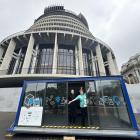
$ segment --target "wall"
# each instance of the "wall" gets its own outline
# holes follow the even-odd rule
[[[130,98],[134,113],[140,113],[140,84],[126,84],[128,92]]]
[[[18,105],[19,101],[19,98],[21,94],[21,89],[23,88],[0,88],[0,111],[5,112],[16,112],[17,110]]]

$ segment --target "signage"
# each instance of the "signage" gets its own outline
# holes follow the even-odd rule
[[[18,123],[18,125],[25,126],[41,126],[42,119],[43,107],[36,107],[38,106],[34,107],[29,107],[29,108],[22,106],[24,107],[21,107],[20,115]]]

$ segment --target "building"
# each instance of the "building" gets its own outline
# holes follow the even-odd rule
[[[140,83],[140,53],[137,53],[137,54],[131,57],[130,58],[128,62],[122,65],[121,69],[121,73],[124,77],[124,78],[128,84],[133,84]]]
[[[9,112],[16,112],[17,109],[15,120],[9,129],[9,132],[35,133],[70,135],[116,137],[138,137],[138,127],[133,112],[127,92],[124,81],[121,76],[109,76],[112,75],[118,75],[119,73],[114,53],[109,46],[100,40],[93,36],[89,29],[88,24],[85,18],[82,14],[78,15],[70,11],[65,10],[63,6],[51,6],[53,7],[48,7],[44,10],[44,14],[39,17],[29,29],[12,35],[4,39],[0,44],[0,106],[0,112],[5,111],[9,119]],[[75,92],[74,98],[79,96],[79,91],[79,89],[85,89],[86,95],[83,93],[80,94],[84,96],[84,107],[82,108],[79,103],[74,105],[74,108],[71,108],[68,103],[70,94],[72,90]],[[70,118],[77,119],[71,123]],[[76,117],[69,116],[75,113]],[[18,100],[19,103],[18,110],[17,108]],[[19,101],[19,96],[21,97]]]
[[[0,90],[1,96],[6,95],[2,93],[10,94],[8,96],[13,94],[18,95],[16,94],[20,92],[20,88],[23,84],[23,80],[35,80],[59,77],[97,76],[114,75],[118,75],[119,73],[114,53],[109,46],[100,40],[93,36],[89,29],[88,24],[85,17],[81,14],[78,15],[72,12],[67,10],[62,6],[53,6],[45,8],[44,12],[34,23],[30,28],[25,31],[19,32],[9,36],[0,42]]]

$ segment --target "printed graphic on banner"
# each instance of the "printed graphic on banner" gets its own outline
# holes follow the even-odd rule
[[[26,96],[24,101],[24,105],[27,107],[34,106],[42,106],[42,98],[37,97],[36,99],[34,96],[35,95],[30,94]]]
[[[23,106],[24,107],[21,107],[20,115],[18,123],[18,125],[23,126],[41,126],[42,119],[43,107],[33,107],[27,108]]]
[[[88,100],[88,105],[98,105],[103,106],[101,105],[106,106],[121,106],[122,104],[122,103],[118,96],[104,96],[100,97],[96,96],[90,96]]]

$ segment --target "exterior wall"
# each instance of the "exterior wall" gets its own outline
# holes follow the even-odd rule
[[[117,65],[115,59],[114,54],[110,47],[106,44],[92,35],[88,27],[88,23],[82,14],[76,15],[73,13],[69,12],[63,8],[61,10],[55,11],[51,11],[45,9],[44,14],[40,16],[28,30],[15,34],[4,39],[0,44],[1,47],[7,48],[7,50],[4,57],[0,67],[0,75],[31,74],[41,74],[35,72],[35,64],[37,60],[32,57],[36,56],[38,51],[40,50],[40,44],[54,44],[53,48],[53,52],[52,71],[52,75],[57,73],[57,66],[59,45],[61,44],[66,45],[70,45],[75,46],[75,57],[76,65],[75,63],[76,70],[75,75],[97,76],[101,76],[110,75],[106,71],[105,65],[108,65],[107,69],[109,69],[111,75],[118,75],[117,69]],[[90,68],[90,75],[85,72],[83,56],[83,49],[86,49],[92,52],[90,58],[86,63],[91,63],[92,68]],[[54,10],[57,10],[57,7],[53,7]],[[37,49],[34,47],[38,45]],[[30,67],[34,65],[33,69]],[[23,61],[20,63],[21,59]],[[65,72],[61,74],[66,74]],[[31,71],[31,73],[28,72]]]
[[[132,105],[134,113],[140,113],[140,84],[126,84],[128,92]]]
[[[136,54],[136,55],[130,58],[128,62],[122,65],[121,69],[121,73],[124,77],[124,78],[128,84],[133,84],[140,83],[140,54]]]
[[[61,29],[62,30],[68,32],[78,33],[79,35],[81,34],[85,36],[91,37],[92,39],[93,35],[89,32],[89,29],[80,21],[70,16],[58,15],[52,15],[48,16],[44,18],[42,18],[35,22],[33,26],[26,31],[29,32],[34,32],[39,31],[43,30],[42,31],[52,30],[56,29],[54,30],[59,30],[60,27]]]
[[[20,96],[21,94],[21,89],[23,88],[16,88],[12,87],[14,88],[0,88],[0,112],[16,112],[17,110],[18,105]]]
[[[52,47],[54,55],[53,56],[52,70],[52,74],[56,74],[57,72],[57,65],[59,45],[62,44],[75,46],[75,50],[74,48],[75,53],[76,65],[75,63],[76,71],[75,75],[78,74],[78,70],[79,71],[79,75],[96,76],[94,75],[98,76],[109,75],[106,73],[105,66],[104,57],[108,57],[108,51],[113,55],[110,49],[106,52],[107,47],[102,44],[96,42],[91,39],[86,38],[79,36],[67,34],[56,33],[57,32],[48,33],[48,39],[44,37],[47,33],[46,31],[46,33],[34,34],[28,34],[27,41],[24,47],[23,46],[18,53],[17,50],[20,46],[19,46],[18,42],[14,41],[17,38],[13,39],[15,38],[12,39],[14,42],[14,46],[12,45],[11,44],[11,40],[10,42],[8,46],[7,45],[8,48],[2,62],[0,69],[0,74],[2,75],[13,74],[32,74],[30,73],[29,73],[29,69],[31,68],[32,63],[36,64],[37,59],[33,59],[36,61],[32,61],[33,57],[33,55],[36,56],[37,54],[36,52],[40,50],[40,44],[46,44],[46,46],[51,43],[55,45]],[[92,65],[91,71],[89,73],[93,74],[92,75],[84,74],[83,55],[83,49],[87,49],[89,51],[93,53],[91,54],[90,52],[90,61],[87,60],[87,63],[91,63],[89,64]],[[117,65],[114,60],[112,56],[108,59],[109,62],[105,64],[107,64],[110,72],[110,75],[118,75],[117,69]],[[26,56],[22,58],[23,64],[20,64],[20,58],[22,55]],[[23,34],[23,42],[20,40],[21,43],[24,43],[25,36]],[[19,65],[21,65],[22,69],[19,73]],[[36,74],[35,70],[31,70],[33,75],[35,72]],[[34,47],[35,46],[37,46],[38,44],[38,47],[36,51]],[[25,49],[23,53],[22,51],[23,48]],[[37,40],[41,40],[38,43]],[[34,69],[36,68],[34,64]],[[57,34],[57,38],[55,37],[56,35]],[[11,51],[10,47],[11,48],[13,49]],[[13,69],[12,71],[9,69]],[[18,71],[18,73],[15,72]],[[66,73],[61,73],[64,74]]]

